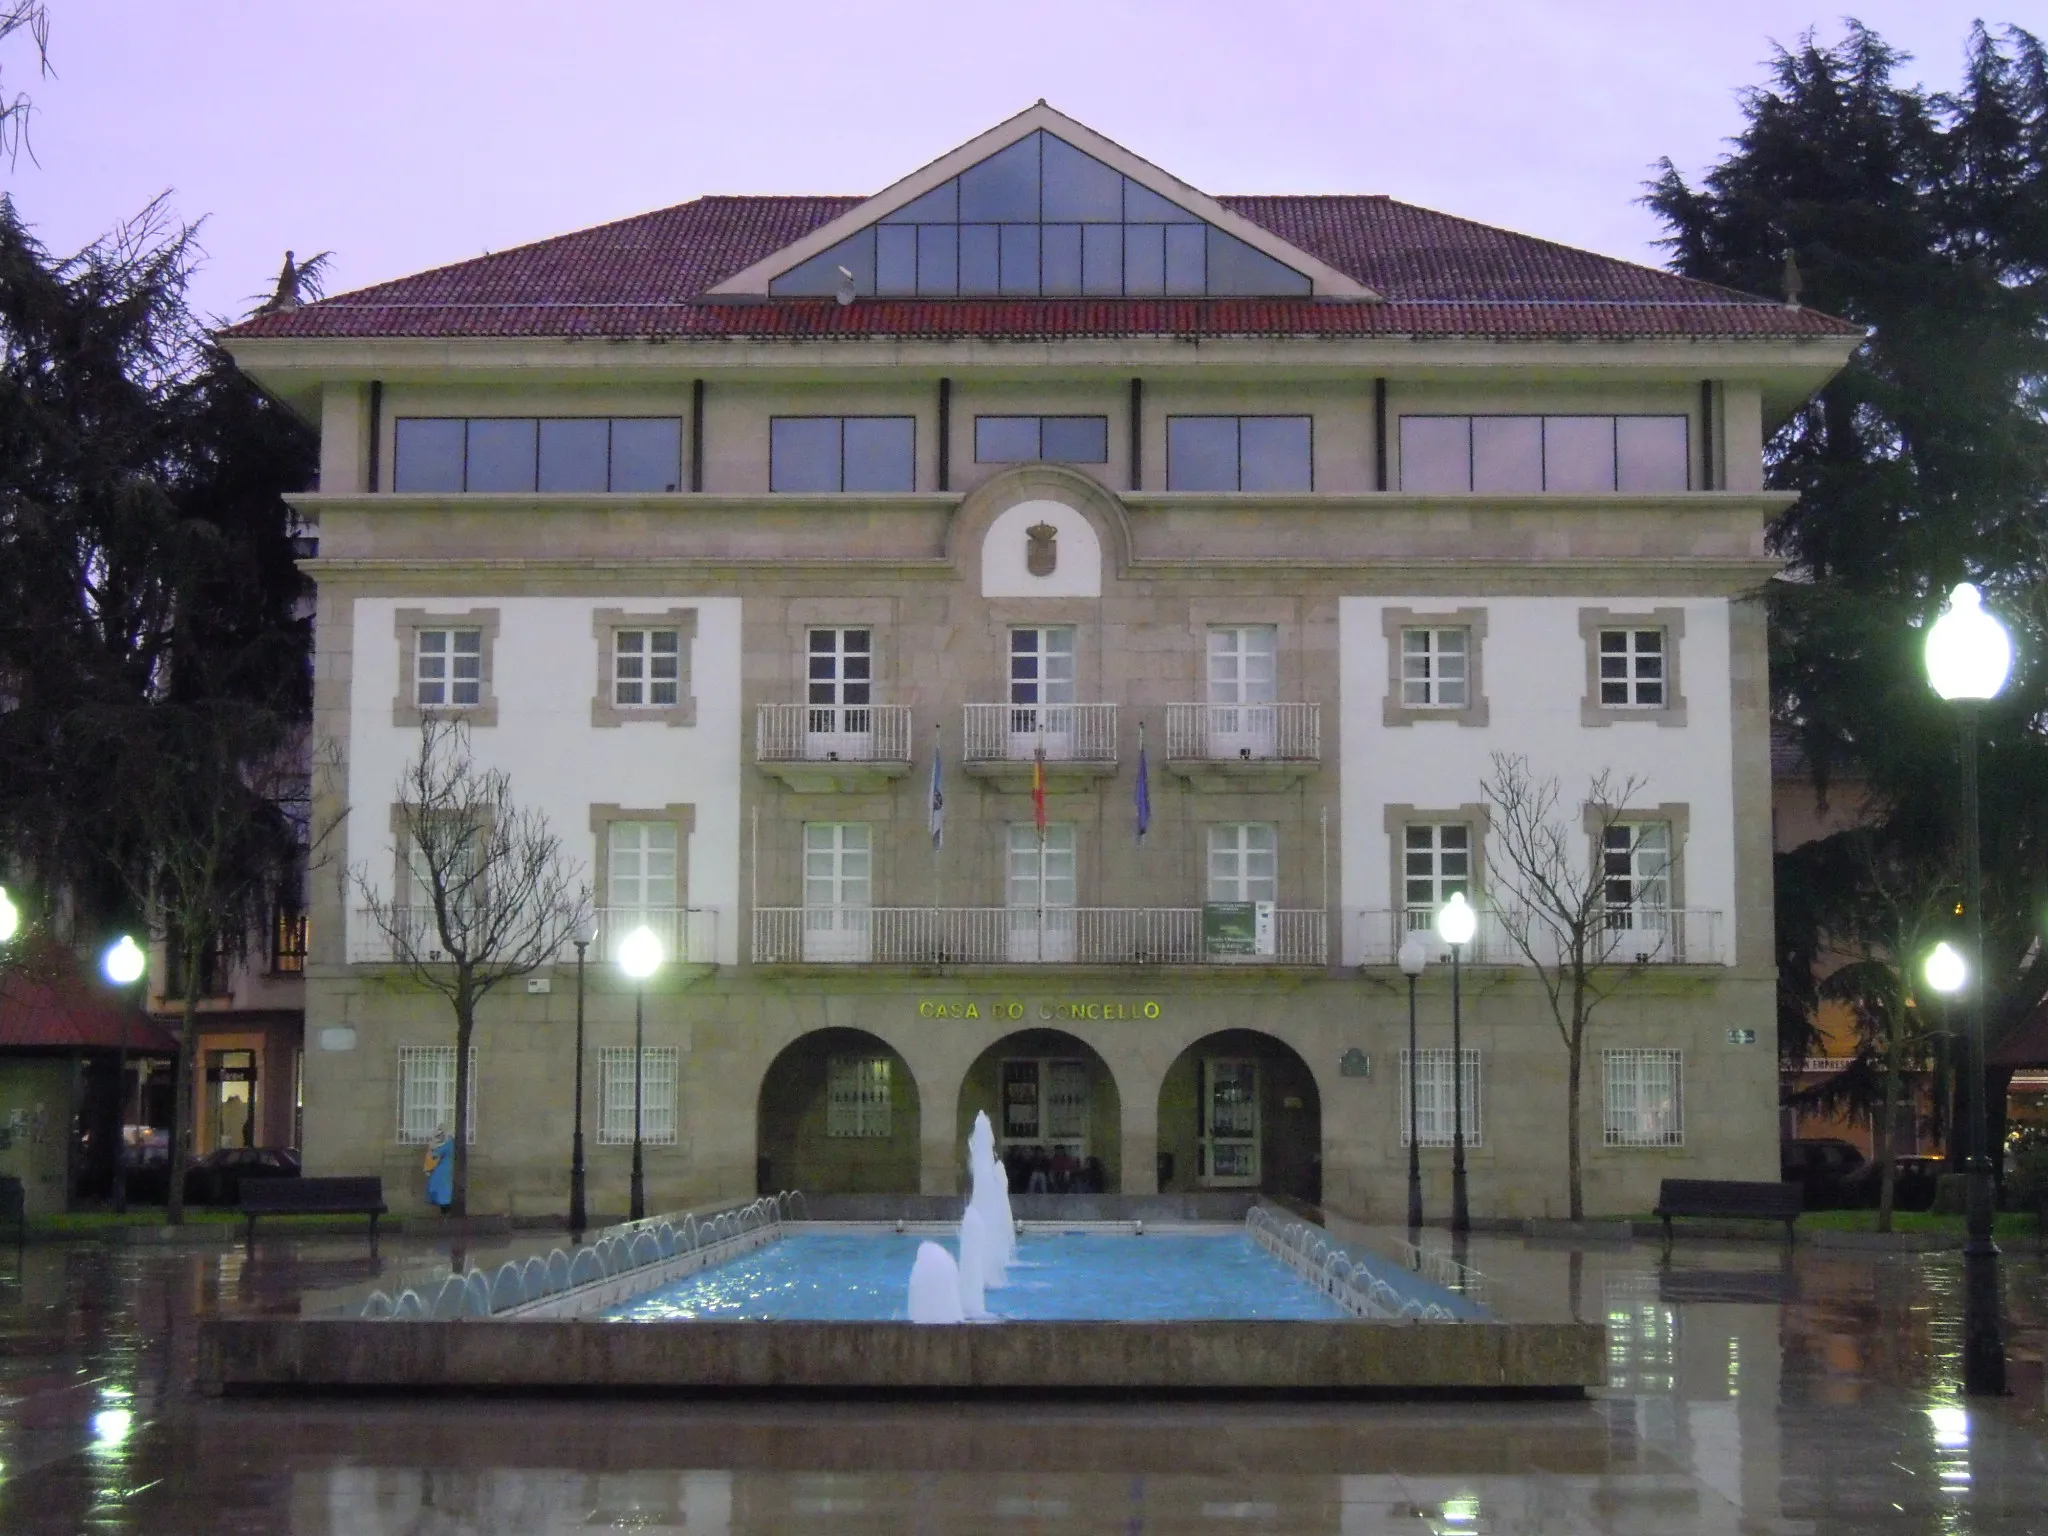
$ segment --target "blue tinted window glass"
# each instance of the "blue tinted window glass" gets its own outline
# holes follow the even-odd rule
[[[472,492],[532,492],[536,486],[536,421],[532,419],[476,419],[469,422],[466,488]]]
[[[875,232],[877,239],[875,292],[882,294],[912,294],[916,292],[917,232],[910,226],[891,227],[886,225]]]
[[[1127,222],[1199,223],[1196,215],[1128,178],[1124,178],[1125,209],[1124,217]]]
[[[1042,134],[1034,133],[961,173],[959,217],[964,221],[1027,222],[1039,220],[1039,146]]]
[[[1206,228],[1201,225],[1171,225],[1165,227],[1165,291],[1170,294],[1183,295],[1204,293],[1206,285]]]
[[[1040,431],[1041,454],[1044,460],[1067,463],[1107,463],[1107,421],[1106,416],[1050,416],[1042,419]]]
[[[1032,462],[1040,457],[1040,420],[1034,416],[978,416],[975,422],[975,457],[978,462],[992,463]]]
[[[612,422],[611,491],[618,491],[674,492],[680,488],[681,421],[677,418],[659,419],[617,419]]]
[[[1083,292],[1090,294],[1116,295],[1122,291],[1123,230],[1120,226],[1092,224],[1081,226],[1083,241]]]
[[[909,417],[846,418],[844,420],[844,491],[909,491],[914,489],[914,419]]]
[[[1233,491],[1238,488],[1238,418],[1229,416],[1176,416],[1168,419],[1168,490]]]
[[[399,419],[395,423],[395,443],[393,489],[400,492],[460,491],[463,487],[465,423],[462,419]]]
[[[957,221],[959,216],[958,179],[954,177],[884,217],[884,223],[921,222],[949,223]]]
[[[1043,259],[1041,291],[1046,294],[1078,294],[1082,290],[1081,226],[1073,224],[1049,225],[1042,230]]]
[[[998,257],[998,225],[962,225],[959,235],[959,291],[964,294],[992,294],[999,290]]]
[[[1303,492],[1312,490],[1311,441],[1311,418],[1304,416],[1242,418],[1240,425],[1241,459],[1240,486],[1244,491]]]
[[[838,270],[842,265],[854,274],[857,293],[868,294],[875,292],[875,230],[862,230],[771,281],[770,293],[778,296],[835,295],[839,282]]]
[[[951,295],[957,292],[957,226],[939,225],[917,225],[918,247],[918,271],[917,292],[922,295]]]
[[[1272,295],[1308,295],[1312,289],[1308,278],[1221,230],[1211,227],[1207,229],[1208,291],[1213,294]]]
[[[837,491],[841,485],[841,419],[834,417],[785,417],[771,420],[771,492]]]
[[[542,420],[539,425],[539,464],[538,489],[544,492],[603,491],[608,490],[607,463],[610,424],[602,418]]]
[[[1043,136],[1044,219],[1048,221],[1117,222],[1120,218],[1120,173],[1049,134]]]
[[[1124,230],[1125,254],[1125,293],[1136,295],[1155,295],[1164,292],[1164,238],[1167,227],[1159,225],[1133,225]]]
[[[1039,227],[1032,225],[1012,224],[1001,226],[1001,290],[1006,293],[1036,293],[1039,289]]]

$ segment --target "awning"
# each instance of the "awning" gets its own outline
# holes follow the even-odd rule
[[[98,978],[80,957],[58,944],[29,942],[0,964],[0,1049],[114,1050],[120,1047],[125,1017],[128,1049],[137,1054],[176,1054],[176,1037],[131,1000],[125,1004],[113,987]]]
[[[2048,1001],[2044,1001],[1987,1054],[1987,1066],[2018,1069],[2048,1067]]]

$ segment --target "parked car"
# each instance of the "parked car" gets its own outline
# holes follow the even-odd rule
[[[1867,1161],[1862,1151],[1849,1141],[1831,1138],[1804,1138],[1781,1143],[1781,1178],[1802,1185],[1804,1207],[1809,1210],[1835,1208],[1854,1203],[1852,1181]]]
[[[1935,1201],[1938,1178],[1948,1170],[1947,1160],[1941,1156],[1895,1155],[1894,1206],[1895,1210],[1920,1212],[1931,1210]],[[1845,1190],[1849,1204],[1874,1209],[1880,1203],[1882,1166],[1873,1158],[1847,1180]]]
[[[218,1149],[199,1158],[188,1168],[185,1183],[185,1201],[191,1205],[233,1206],[239,1203],[241,1181],[245,1179],[298,1177],[301,1171],[298,1153],[292,1149],[250,1147]]]

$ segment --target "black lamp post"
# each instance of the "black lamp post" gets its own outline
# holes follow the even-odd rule
[[[1418,1084],[1419,1064],[1417,1033],[1417,986],[1419,977],[1426,967],[1428,946],[1421,934],[1411,932],[1401,944],[1398,956],[1399,965],[1407,980],[1408,1002],[1408,1061],[1407,1086],[1409,1137],[1408,1156],[1408,1226],[1412,1236],[1423,1226],[1424,1215],[1419,1152]]]
[[[117,1119],[111,1197],[114,1211],[119,1214],[127,1211],[126,1156],[125,1130],[127,1115],[126,1074],[130,1034],[129,1005],[140,1006],[140,1000],[123,995],[120,1011],[120,1028],[116,1073]],[[147,960],[144,953],[131,936],[124,935],[106,950],[102,958],[102,972],[124,994],[145,976]],[[175,1113],[182,1122],[185,1106],[179,1106]]]
[[[629,1219],[637,1221],[645,1218],[643,1134],[644,998],[645,982],[658,968],[662,958],[660,944],[650,929],[643,925],[630,932],[619,946],[620,967],[635,981],[634,1061],[634,1120],[631,1163]]]
[[[574,1105],[569,1215],[569,1224],[573,1241],[579,1242],[587,1229],[586,1172],[585,1145],[583,1128],[585,1032],[585,961],[589,938],[579,937],[572,941],[576,954],[576,1014],[574,1076]]]
[[[1452,1233],[1461,1235],[1470,1231],[1463,1120],[1462,1077],[1461,950],[1476,932],[1476,916],[1462,892],[1454,892],[1437,916],[1437,930],[1451,949],[1452,971],[1453,1035],[1451,1072],[1453,1092]]]

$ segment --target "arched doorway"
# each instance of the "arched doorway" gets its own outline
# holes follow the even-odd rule
[[[1095,1184],[1112,1193],[1122,1189],[1120,1097],[1114,1078],[1099,1052],[1076,1036],[1060,1030],[1034,1029],[1007,1035],[985,1049],[968,1070],[961,1086],[957,1113],[958,1143],[964,1149],[977,1111],[989,1113],[999,1153],[1026,1157],[1041,1153],[1049,1164],[1060,1152],[1090,1178],[1074,1178],[1071,1188]]]
[[[819,1193],[897,1193],[918,1191],[921,1105],[916,1081],[902,1056],[877,1036],[855,1029],[831,1028],[800,1036],[777,1055],[763,1076],[757,1108],[757,1185],[762,1194],[790,1188]]]
[[[1244,1189],[1291,1196],[1314,1204],[1321,1201],[1320,1097],[1310,1068],[1297,1052],[1275,1036],[1239,1028],[1208,1035],[1188,1046],[1165,1073],[1159,1093],[1158,1124],[1161,1192]]]

